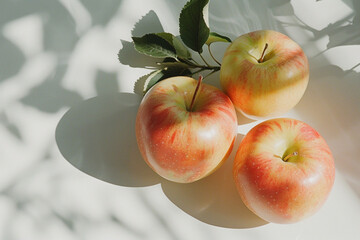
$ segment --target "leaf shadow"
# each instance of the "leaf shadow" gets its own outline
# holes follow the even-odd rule
[[[25,57],[23,53],[11,42],[2,36],[1,32],[0,35],[0,51],[2,56],[0,58],[0,82],[14,75],[18,72],[25,62]]]
[[[97,73],[95,79],[95,88],[98,95],[104,95],[118,92],[119,90],[119,85],[117,81],[117,73],[115,72],[108,72],[100,70],[97,70]]]
[[[88,0],[84,1],[81,1],[89,12],[91,16],[93,26],[94,25],[106,25],[116,13],[119,7],[122,3],[122,0],[107,0],[103,1],[93,0]]]
[[[151,33],[155,33],[164,32],[164,30],[160,21],[156,13],[152,10],[150,10],[147,14],[142,17],[138,22],[136,22],[131,32],[131,35],[135,37],[140,37],[146,34]]]
[[[134,85],[134,93],[140,95],[138,96],[143,96],[144,94],[145,85],[147,78],[152,74],[150,73],[145,75],[137,79]]]
[[[13,136],[19,140],[21,140],[23,139],[22,134],[19,129],[18,126],[10,121],[5,112],[1,112],[3,113],[0,113],[0,122]]]
[[[129,67],[138,68],[153,68],[157,67],[156,61],[152,57],[146,56],[137,52],[134,47],[134,43],[133,42],[129,42],[125,40],[121,40],[122,46],[118,54],[118,60],[119,60],[121,64],[131,66]]]
[[[356,45],[360,44],[360,2],[355,0],[351,2],[353,6],[350,6],[354,12],[351,16],[340,21],[335,24],[331,24],[327,27],[320,32],[329,35],[329,42],[326,49],[329,49],[341,45]],[[342,1],[346,4],[350,4],[346,1]]]
[[[4,24],[28,15],[41,13],[41,16],[44,20],[43,30],[44,32],[44,49],[60,52],[64,52],[72,50],[78,39],[75,28],[75,25],[70,14],[59,1],[34,0],[30,2],[25,0],[19,0],[17,1],[2,1],[0,7],[0,26],[4,25]]]
[[[61,81],[68,67],[64,65],[58,65],[52,76],[51,76],[40,84],[31,89],[29,93],[20,100],[24,104],[34,107],[42,111],[52,113],[59,111],[62,107],[67,106],[72,106],[80,102],[82,98],[79,93],[71,90],[66,89],[61,86]]]
[[[157,67],[156,63],[152,57],[149,57],[139,53],[135,50],[133,42],[130,42],[125,40],[121,40],[122,46],[118,54],[118,58],[121,64],[127,65],[134,68],[138,68]],[[148,33],[156,33],[164,31],[161,23],[156,13],[152,9],[138,21],[134,26],[131,32],[132,36],[140,37]]]

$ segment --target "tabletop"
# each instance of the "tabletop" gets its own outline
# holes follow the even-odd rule
[[[360,17],[360,2],[356,0],[283,0],[260,1],[240,0],[211,0],[209,7],[209,23],[212,30],[233,39],[247,32],[262,29],[273,29],[288,35],[302,47],[309,60],[310,80],[304,96],[296,107],[282,116],[295,118],[310,124],[325,138],[333,153],[336,169],[335,184],[324,206],[313,216],[295,224],[275,224],[264,221],[247,209],[237,193],[232,179],[231,170],[237,147],[246,133],[262,120],[252,121],[238,114],[238,133],[234,149],[222,167],[210,176],[190,184],[179,184],[167,181],[155,174],[144,162],[137,147],[135,135],[135,118],[141,98],[142,76],[150,72],[149,66],[157,65],[152,59],[135,52],[131,37],[153,32],[169,32],[179,36],[179,14],[186,0],[106,0],[102,1],[60,0],[18,0],[0,2],[0,239],[45,239],[49,240],[96,239],[238,239],[354,239],[360,236]],[[220,60],[228,44],[219,42],[214,48],[214,55]],[[219,88],[219,73],[206,80]]]

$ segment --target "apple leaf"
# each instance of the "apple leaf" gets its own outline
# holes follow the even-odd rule
[[[179,39],[175,36],[170,33],[164,32],[160,33],[156,33],[156,35],[161,37],[170,43],[174,48],[178,57],[182,58],[187,59],[191,58],[191,55],[189,51]]]
[[[186,66],[181,64],[177,62],[174,62],[170,59],[165,59],[163,63],[164,63],[165,68],[157,70],[154,71],[149,74],[145,81],[146,88],[145,91],[146,92],[153,86],[160,81],[165,79],[168,78],[176,76],[190,76],[193,74],[192,73]]]
[[[208,16],[208,8],[209,0],[189,0],[185,5],[180,14],[179,22],[180,30],[180,36],[184,43],[191,49],[195,51],[200,53],[202,52],[202,48],[205,43],[208,39],[210,30],[207,24],[207,19],[203,18]]]
[[[176,58],[176,51],[173,45],[167,41],[167,40],[162,37],[155,34],[147,34],[141,37],[132,37],[132,38],[134,42],[135,48],[138,52],[152,57],[159,58],[163,58],[167,57]]]
[[[162,69],[161,69],[151,72],[145,81],[146,88],[145,92],[146,92],[153,86],[158,82],[164,77],[164,74]]]
[[[173,68],[171,67],[180,68],[189,68],[189,65],[185,64],[187,63],[179,62],[167,62],[169,61],[165,62],[166,61],[158,63],[157,64],[163,68],[169,67]]]
[[[213,57],[209,47],[210,54],[219,66],[213,66],[208,64],[201,54],[205,43],[209,45],[215,42],[232,42],[229,38],[216,33],[210,33],[208,16],[209,14],[209,0],[188,0],[181,12],[179,17],[180,37],[167,32],[162,32],[145,34],[141,37],[132,37],[135,50],[140,53],[151,57],[163,59],[158,63],[158,68],[150,73],[139,78],[134,85],[134,91],[140,94],[148,91],[153,86],[160,81],[167,78],[175,76],[191,76],[205,70],[212,70],[211,74],[220,70],[221,63]],[[202,64],[192,58],[190,49],[199,53],[204,63]]]
[[[209,36],[205,44],[209,45],[215,42],[230,42],[230,43],[232,42],[230,38],[227,37],[214,32],[210,32]]]

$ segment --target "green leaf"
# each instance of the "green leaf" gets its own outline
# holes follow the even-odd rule
[[[174,62],[168,59],[165,59],[164,64],[163,66],[167,66],[162,69],[157,70],[150,73],[150,74],[146,75],[147,77],[145,81],[146,88],[145,91],[146,92],[153,86],[160,81],[171,77],[180,76],[191,76],[192,72],[186,67],[188,66],[177,62]]]
[[[174,36],[173,41],[174,46],[176,50],[177,55],[182,58],[186,59],[190,59],[191,57],[191,53],[189,51],[184,45],[181,41],[181,40]]]
[[[162,37],[155,34],[147,34],[142,37],[132,37],[132,38],[134,42],[135,48],[138,52],[152,57],[159,58],[163,58],[167,57],[176,58],[176,51],[172,44],[170,44],[167,40]]]
[[[191,55],[189,51],[179,39],[170,33],[163,32],[161,33],[156,33],[156,34],[164,39],[173,46],[175,50],[178,57],[187,59],[191,58]]]
[[[232,42],[231,39],[225,36],[218,34],[214,32],[211,32],[209,35],[208,40],[207,38],[206,44],[209,45],[215,42],[230,42],[230,43]]]
[[[157,64],[163,67],[163,68],[168,67],[184,68],[189,68],[189,65],[185,64],[187,63],[179,62],[162,62],[164,63],[159,63]]]
[[[207,18],[208,14],[208,8],[209,0],[189,0],[185,5],[181,12],[179,21],[180,25],[180,36],[184,43],[190,48],[195,51],[200,53],[202,52],[202,48],[209,36],[210,31],[208,26],[204,18],[204,14]]]
[[[147,86],[145,92],[146,92],[153,86],[162,79],[163,79],[164,75],[163,71],[164,70],[161,69],[151,72],[147,79],[146,78],[145,83]]]
[[[161,33],[156,33],[154,34],[162,38],[167,41],[167,42],[173,46],[173,37],[174,37],[171,33],[163,32],[159,32]]]

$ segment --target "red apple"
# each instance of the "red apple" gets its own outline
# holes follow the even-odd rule
[[[164,178],[174,182],[187,183],[196,181],[210,174],[227,158],[231,151],[237,131],[237,121],[236,112],[231,101],[221,90],[206,84],[197,85],[197,81],[189,77],[173,77],[160,82],[150,89],[144,97],[139,108],[136,120],[136,137],[141,154],[149,166],[157,173]]]
[[[225,92],[233,102],[236,109],[245,115],[251,118],[260,118],[278,115],[287,111],[294,107],[299,101],[303,95],[307,86],[309,74],[308,60],[300,46],[284,34],[275,31],[267,30],[262,30],[245,34],[236,39],[227,49],[224,55],[221,67],[220,76],[221,85]]]
[[[261,123],[251,129],[241,142],[234,161],[233,173],[238,192],[246,206],[261,218],[270,222],[281,223],[291,223],[296,222],[315,213],[322,205],[329,194],[334,182],[335,174],[334,161],[330,150],[324,139],[311,127],[305,123],[294,119],[281,118],[269,120]]]

